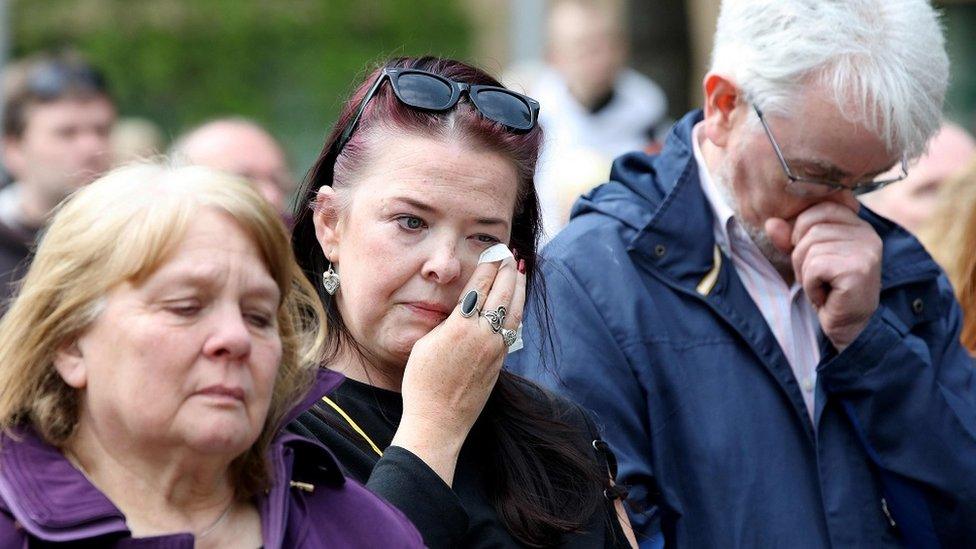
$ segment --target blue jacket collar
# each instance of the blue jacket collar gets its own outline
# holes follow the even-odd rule
[[[83,540],[106,535],[129,536],[123,513],[63,456],[61,451],[42,440],[31,428],[23,428],[2,436],[0,443],[0,508],[10,512],[24,529],[37,538],[53,542]],[[288,466],[275,468],[276,477],[266,500],[285,502],[291,478],[276,478],[282,474],[297,473],[300,481],[312,483],[321,482],[336,485],[345,482],[340,467],[333,457],[325,448],[291,433],[281,432],[272,443],[269,453],[272,463]],[[343,375],[321,368],[310,391],[288,416],[289,421],[308,408],[324,395],[334,390],[344,379]],[[181,547],[185,540],[192,547],[192,534],[176,534],[167,537]],[[300,454],[315,457],[295,462],[292,447],[315,446]],[[278,505],[263,503],[262,510],[274,514],[285,513]],[[279,532],[272,537],[278,537],[284,533]]]

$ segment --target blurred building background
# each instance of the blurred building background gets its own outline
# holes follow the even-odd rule
[[[42,49],[76,48],[106,72],[123,116],[150,119],[160,127],[165,140],[206,119],[227,114],[247,116],[266,126],[283,142],[297,171],[303,172],[311,162],[335,116],[339,99],[365,67],[390,55],[432,53],[471,60],[498,74],[517,62],[541,59],[544,53],[546,0],[359,0],[352,2],[321,0],[0,0],[0,62]],[[670,118],[676,118],[699,102],[699,84],[707,62],[719,0],[607,0],[624,11],[632,52],[630,65],[657,82],[667,94]],[[946,115],[972,131],[976,123],[976,20],[976,0],[942,0],[954,72]]]

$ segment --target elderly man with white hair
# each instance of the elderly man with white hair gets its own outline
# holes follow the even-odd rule
[[[970,547],[976,537],[976,369],[959,343],[960,309],[942,272],[914,239],[894,224],[861,207],[854,195],[902,180],[939,126],[949,66],[937,13],[926,0],[724,0],[720,11],[711,68],[703,80],[704,105],[674,125],[660,155],[630,154],[617,159],[609,182],[577,201],[569,226],[548,245],[542,266],[546,295],[532,303],[525,325],[525,347],[508,366],[573,397],[596,413],[618,458],[621,483],[630,487],[633,524],[640,534],[678,547]],[[533,313],[553,320],[554,348],[533,328]]]

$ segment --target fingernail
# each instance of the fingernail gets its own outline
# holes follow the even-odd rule
[[[478,264],[499,261],[513,257],[512,251],[504,244],[498,243],[486,249],[481,255],[478,262]]]
[[[518,261],[518,271],[523,274],[525,274],[525,261],[526,260],[522,259]]]

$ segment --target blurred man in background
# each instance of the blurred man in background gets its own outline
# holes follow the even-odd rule
[[[72,192],[94,180],[111,166],[109,138],[116,115],[116,109],[101,73],[75,55],[33,57],[13,64],[4,72],[3,137],[2,158],[14,182],[0,190],[0,293],[7,298],[15,291],[13,282],[25,272],[35,237],[54,207]]]
[[[188,163],[206,166],[238,175],[250,181],[265,199],[283,214],[287,208],[287,198],[294,188],[294,183],[288,169],[287,158],[281,146],[267,131],[257,124],[244,118],[221,118],[207,122],[188,132],[176,140],[171,151],[173,157]]]
[[[976,152],[976,141],[966,130],[955,124],[946,121],[928,144],[928,150],[911,169],[904,181],[862,196],[861,201],[876,212],[896,222],[913,233],[917,232],[934,212],[936,207],[938,192],[944,182],[964,169],[972,160]]]
[[[545,228],[550,237],[567,222],[571,203],[583,192],[605,179],[613,158],[624,153],[647,148],[665,124],[667,101],[663,92],[654,82],[625,66],[628,50],[619,10],[607,2],[598,0],[558,0],[552,4],[549,15],[547,57],[548,67],[531,87],[531,94],[541,102],[540,123],[546,131],[546,147],[537,172],[536,181],[542,203]]]

